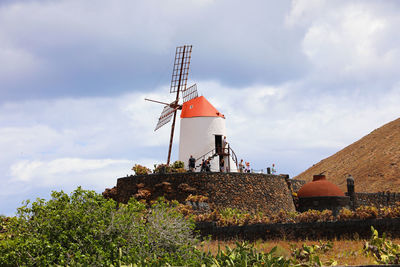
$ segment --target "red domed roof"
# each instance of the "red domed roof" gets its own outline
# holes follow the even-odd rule
[[[206,98],[202,96],[193,99],[187,102],[183,103],[182,108],[181,114],[181,118],[202,117],[220,117],[225,118],[223,114],[222,114],[209,102],[208,102]]]
[[[312,182],[307,183],[301,187],[297,194],[298,197],[311,197],[332,196],[345,196],[343,192],[339,189],[339,187],[332,183],[327,180],[326,181],[325,175],[314,175],[313,180]]]

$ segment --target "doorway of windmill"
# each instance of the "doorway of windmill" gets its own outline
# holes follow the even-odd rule
[[[222,135],[215,135],[215,148],[217,153],[220,154],[222,153]]]

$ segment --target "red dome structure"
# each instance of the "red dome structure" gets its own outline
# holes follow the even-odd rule
[[[297,193],[298,198],[313,197],[344,197],[345,195],[339,188],[339,187],[332,183],[327,180],[326,179],[325,175],[314,175],[313,177],[313,181],[310,182],[303,185]]]
[[[350,201],[349,197],[344,194],[336,185],[326,180],[326,176],[321,174],[313,176],[313,181],[305,184],[300,189],[297,193],[299,203],[298,204],[298,211],[303,212],[311,209],[314,210],[318,210],[322,211],[327,209],[331,210],[335,217],[343,207],[350,207]]]

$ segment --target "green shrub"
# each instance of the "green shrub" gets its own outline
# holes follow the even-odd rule
[[[237,243],[235,248],[231,249],[230,247],[226,246],[225,250],[221,250],[218,246],[218,252],[214,257],[210,257],[205,259],[205,265],[208,266],[281,266],[283,267],[288,266],[292,266],[290,260],[283,257],[275,255],[277,248],[278,247],[274,247],[271,251],[266,253],[262,252],[257,252],[253,245],[249,245],[248,243]]]
[[[172,167],[172,172],[177,173],[184,173],[188,171],[184,168],[184,162],[180,161],[176,161],[172,164],[171,169]]]
[[[179,169],[184,168],[184,162],[180,161],[175,161],[172,165],[171,167],[174,169]]]
[[[160,164],[156,165],[155,163],[153,173],[182,173],[186,172],[186,169],[184,167],[184,163],[181,161],[175,161],[175,162],[169,165],[165,164]]]
[[[153,173],[170,173],[172,172],[172,168],[169,165],[165,164],[160,164],[156,165],[155,163]]]
[[[366,256],[372,256],[377,264],[400,264],[400,245],[396,244],[393,244],[390,240],[386,240],[385,232],[381,238],[379,238],[378,231],[371,227],[372,235],[370,241],[365,243],[363,251]]]
[[[144,166],[137,164],[135,164],[133,168],[132,166],[132,169],[135,173],[135,175],[146,175],[151,173],[151,170],[148,168]]]
[[[153,264],[169,263],[175,265],[184,265],[203,256],[193,249],[197,240],[191,236],[193,224],[184,220],[182,215],[165,203],[159,202],[153,205],[149,214],[144,204],[132,199],[126,204],[120,204],[118,208],[115,201],[106,199],[93,191],[87,191],[79,188],[69,195],[62,192],[53,192],[49,201],[38,199],[34,202],[26,201],[25,205],[18,209],[17,216],[1,225],[7,227],[6,232],[1,234],[0,245],[0,266],[7,266],[34,265],[38,266],[55,265],[86,265],[99,266],[124,263]]]
[[[291,262],[296,266],[333,266],[338,264],[334,259],[327,262],[322,262],[320,259],[320,255],[323,254],[332,249],[333,245],[331,242],[323,243],[319,241],[320,245],[308,245],[304,244],[299,248],[292,246],[291,250],[292,252],[292,257]]]

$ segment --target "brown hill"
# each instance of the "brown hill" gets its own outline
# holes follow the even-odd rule
[[[378,192],[383,191],[400,192],[400,118],[399,118],[375,130],[361,139],[350,145],[333,155],[319,162],[294,178],[308,181],[312,180],[312,176],[323,172],[329,180],[337,185],[346,192],[346,179],[349,173],[354,177],[356,192]]]

